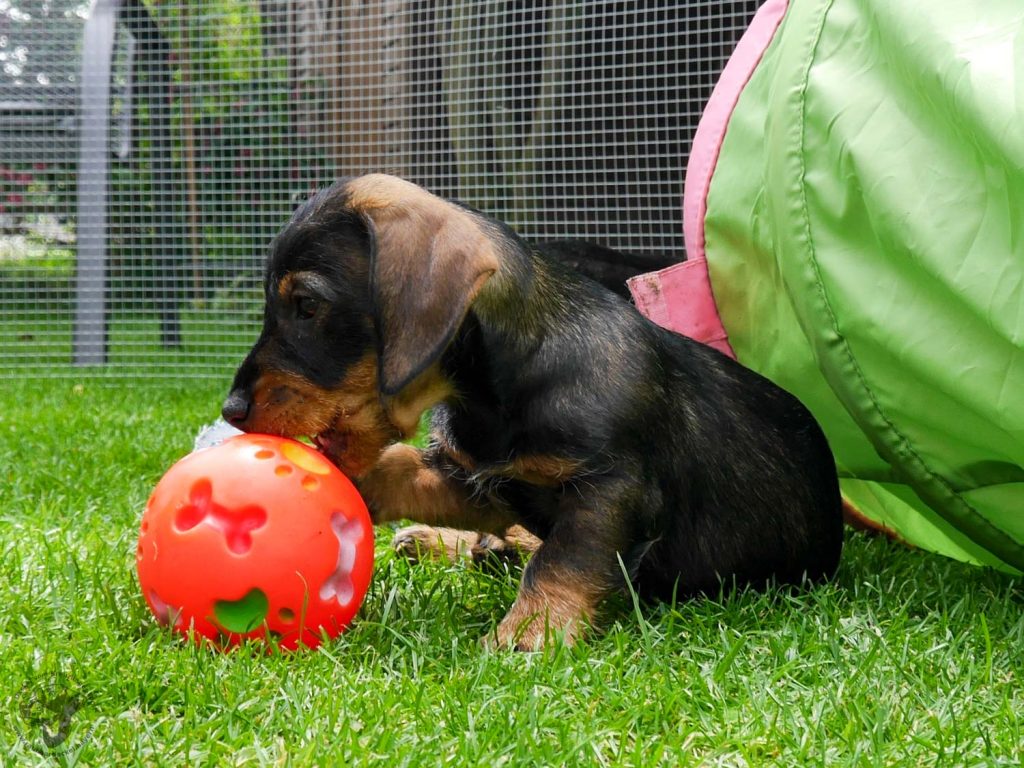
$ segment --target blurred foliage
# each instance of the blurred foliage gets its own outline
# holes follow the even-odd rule
[[[41,215],[49,214],[63,219],[73,205],[76,186],[73,169],[67,162],[0,162],[0,234],[22,233],[38,222]]]
[[[17,152],[0,146],[0,234],[22,233],[37,223],[41,214],[65,218],[74,205],[75,191],[73,131],[83,22],[89,7],[87,0],[0,0],[0,99],[5,105],[0,121],[3,133],[20,130],[41,136],[35,143],[17,141]],[[25,145],[39,148],[38,156],[21,156]],[[22,109],[10,108],[12,104],[25,105]],[[8,143],[8,137],[0,136],[0,143]]]
[[[148,2],[146,6],[160,38],[141,37],[136,43],[133,94],[133,144],[129,156],[113,168],[111,193],[121,215],[111,220],[112,286],[118,298],[135,303],[169,287],[180,298],[205,301],[227,286],[237,286],[239,272],[257,273],[265,245],[289,208],[289,78],[286,60],[267,54],[259,5],[243,0],[203,0],[187,3]],[[194,196],[190,196],[189,171],[192,175]]]
[[[317,89],[294,84],[282,36],[289,3],[283,0],[122,0],[113,70],[108,231],[109,274],[112,305],[134,309],[171,295],[176,304],[188,298],[201,303],[220,298],[218,291],[249,291],[258,274],[265,246],[297,201],[333,175],[314,139],[296,129],[296,111],[316,102]],[[75,104],[82,37],[89,3],[79,0],[0,0],[0,99]],[[76,141],[70,141],[71,152],[55,157],[55,142],[38,141],[31,155],[0,160],[0,233],[39,236],[40,216],[53,216],[72,232],[76,223]],[[129,58],[128,32],[135,35],[134,57]]]

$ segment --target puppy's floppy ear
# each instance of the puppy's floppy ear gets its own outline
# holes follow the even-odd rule
[[[356,178],[346,185],[347,206],[361,215],[369,223],[374,243],[371,267],[371,288],[380,349],[380,388],[387,396],[398,392],[439,357],[451,340],[480,289],[499,267],[499,258],[495,244],[474,214],[431,194],[416,185],[391,176],[376,174]]]

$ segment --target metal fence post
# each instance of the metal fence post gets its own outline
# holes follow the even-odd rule
[[[107,279],[107,212],[111,73],[119,0],[94,0],[84,31],[81,68],[79,154],[77,196],[77,247],[76,306],[73,336],[73,361],[75,365],[104,364],[107,359],[108,344]]]

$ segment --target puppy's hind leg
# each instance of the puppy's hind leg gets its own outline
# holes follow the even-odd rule
[[[493,560],[514,564],[521,564],[540,546],[541,541],[520,526],[512,526],[501,536],[488,533],[422,525],[413,525],[398,530],[392,541],[392,548],[411,560],[435,559],[449,562],[468,561],[478,564]]]

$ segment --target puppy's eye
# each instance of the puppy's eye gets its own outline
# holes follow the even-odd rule
[[[297,316],[301,319],[309,319],[315,316],[319,304],[318,300],[308,296],[298,296],[295,300],[296,310]]]

